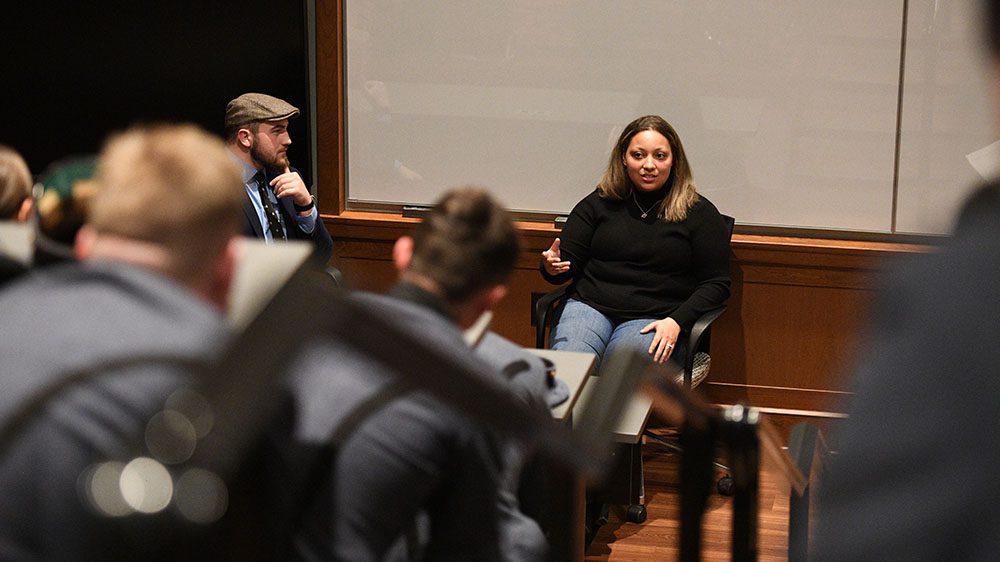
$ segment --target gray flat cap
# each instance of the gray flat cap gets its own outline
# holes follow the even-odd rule
[[[299,115],[299,109],[280,99],[262,93],[246,93],[229,102],[226,109],[225,124],[226,129],[258,121],[274,121],[293,118]]]

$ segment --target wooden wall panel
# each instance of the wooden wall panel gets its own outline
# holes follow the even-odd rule
[[[345,172],[343,143],[344,139],[344,70],[342,65],[344,45],[343,6],[340,0],[316,2],[316,93],[317,191],[317,204],[320,212],[326,214],[339,214],[345,210],[346,204],[344,189]]]
[[[925,249],[914,245],[738,235],[733,240],[732,269],[733,291],[728,310],[713,327],[712,372],[703,389],[710,401],[722,404],[744,402],[772,411],[814,416],[827,416],[843,412],[850,387],[850,369],[857,357],[859,331],[864,324],[877,279],[893,256]]]
[[[853,358],[857,331],[866,309],[870,292],[866,290],[748,281],[738,275],[740,264],[734,264],[737,274],[733,277],[736,290],[726,313],[713,328],[712,354],[713,360],[711,381],[749,387],[769,387],[818,391],[842,391],[848,387],[844,375],[847,363]],[[796,398],[795,403],[771,404],[767,406],[803,409],[825,409],[829,407],[816,391]],[[747,395],[749,402],[760,405],[763,396]]]

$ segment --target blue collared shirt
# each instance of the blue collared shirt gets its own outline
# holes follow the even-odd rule
[[[268,222],[263,206],[257,184],[254,178],[258,170],[244,162],[230,152],[231,157],[240,165],[242,178],[246,191],[255,210],[260,223],[263,227],[264,239],[269,243],[273,241],[270,231],[266,226]],[[304,216],[294,212],[294,217],[299,229],[308,234],[313,232],[318,218],[318,212],[315,205],[308,215]],[[278,206],[278,200],[271,189],[266,189],[267,194],[273,205]],[[279,219],[287,238],[287,227],[284,223],[284,216],[279,212]]]

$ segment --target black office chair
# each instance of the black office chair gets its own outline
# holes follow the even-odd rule
[[[607,491],[610,503],[627,505],[626,516],[630,522],[643,523],[647,516],[645,507],[640,500],[643,495],[641,450],[642,442],[634,445],[622,442],[619,454],[619,469],[613,473],[621,475],[626,479]],[[688,388],[695,388],[708,376],[711,360],[709,353],[711,324],[727,309],[724,304],[705,313],[697,319],[688,336],[687,355],[682,366],[682,384]],[[566,296],[570,285],[564,285],[540,297],[534,304],[536,325],[536,348],[545,348],[547,335],[555,310]],[[643,434],[647,440],[660,444],[676,452],[683,452],[677,441],[663,438],[644,429]],[[717,482],[717,490],[724,495],[732,495],[733,484],[730,476],[726,474]],[[723,215],[731,241],[735,221],[733,217]],[[717,467],[728,472],[728,468],[716,462]]]

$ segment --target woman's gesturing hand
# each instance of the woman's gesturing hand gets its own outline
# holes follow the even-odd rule
[[[652,355],[655,362],[660,363],[664,363],[672,354],[681,331],[679,324],[670,317],[664,319],[655,321],[647,325],[640,330],[643,335],[655,329],[655,333],[652,343],[647,352]]]
[[[542,252],[544,266],[546,273],[552,276],[559,275],[570,270],[570,261],[561,261],[560,244],[560,239],[556,238],[548,250]]]

